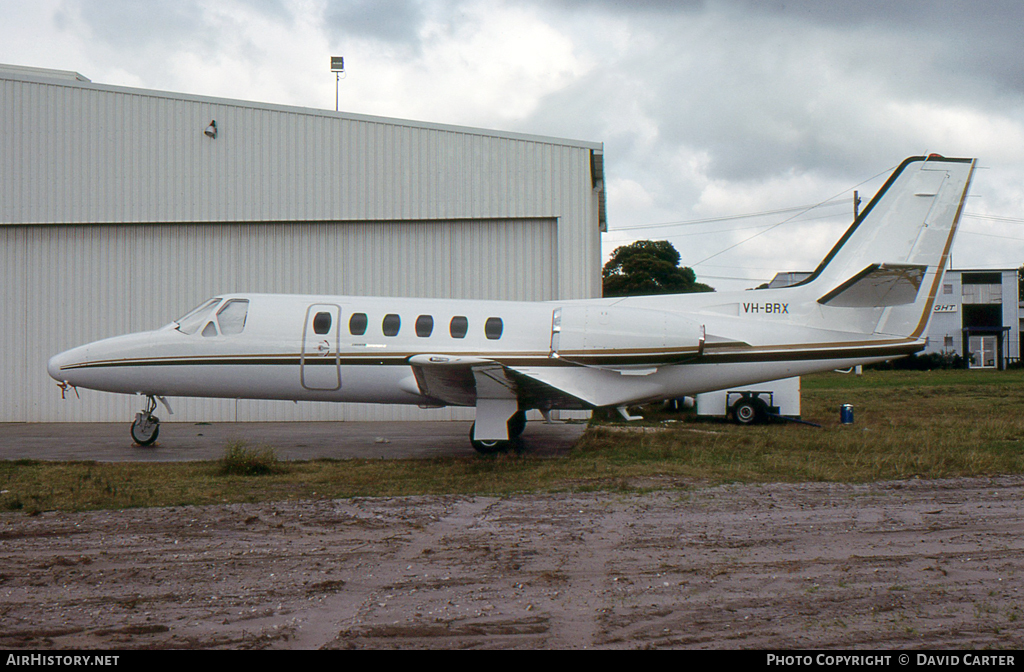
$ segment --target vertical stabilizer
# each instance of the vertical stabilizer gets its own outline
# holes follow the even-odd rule
[[[953,159],[934,155],[911,157],[901,164],[811,276],[799,284],[820,297],[817,301],[832,319],[842,322],[844,312],[850,311],[850,324],[867,325],[851,313],[856,309],[872,309],[878,318],[870,321],[873,333],[914,338],[919,338],[925,331],[937,290],[946,266],[975,165],[975,159]]]

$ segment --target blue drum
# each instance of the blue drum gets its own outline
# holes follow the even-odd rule
[[[841,424],[853,424],[854,420],[854,416],[853,405],[849,404],[843,404],[841,407],[840,416]]]

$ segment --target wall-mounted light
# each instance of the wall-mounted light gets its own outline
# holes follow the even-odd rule
[[[204,134],[212,139],[216,139],[217,135],[217,126],[215,120],[211,120],[211,121],[204,131]]]

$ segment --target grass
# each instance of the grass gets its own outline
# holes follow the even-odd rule
[[[285,465],[279,461],[272,447],[249,448],[243,441],[235,441],[228,444],[220,464],[219,474],[223,476],[261,476],[286,473],[287,469]]]
[[[75,510],[301,499],[451,494],[503,495],[526,492],[628,490],[644,487],[680,487],[689,483],[799,481],[856,482],[914,478],[940,478],[1024,473],[1024,371],[993,372],[937,371],[867,371],[863,376],[824,374],[803,378],[803,418],[823,425],[820,429],[794,424],[746,427],[653,410],[644,411],[645,420],[626,427],[648,426],[648,432],[623,431],[622,422],[594,422],[567,457],[539,458],[525,454],[406,460],[322,460],[281,463],[270,448],[233,444],[226,447],[224,459],[211,462],[155,463],[59,463],[20,460],[0,463],[0,511],[35,513],[46,510]],[[839,424],[839,407],[846,402],[854,406],[855,424]]]

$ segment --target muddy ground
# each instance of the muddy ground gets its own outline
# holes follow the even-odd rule
[[[1018,477],[851,485],[696,486],[655,492],[533,495],[503,497],[412,497],[93,512],[0,515],[0,648],[469,648],[1020,648],[1024,647],[1024,616],[1020,592],[1024,575],[1024,479]]]

